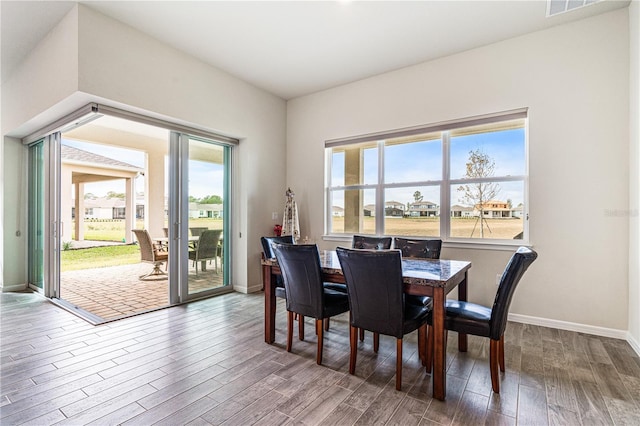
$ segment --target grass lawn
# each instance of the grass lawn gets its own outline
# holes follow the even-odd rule
[[[61,272],[76,270],[140,263],[140,253],[138,245],[118,245],[116,246],[110,246],[71,250],[65,250],[61,252]]]
[[[138,245],[122,245],[70,250],[62,250],[61,255],[61,272],[76,270],[88,269],[129,264],[134,264],[140,262],[140,253]],[[84,224],[84,239],[91,241],[124,241],[125,233],[124,220],[86,220]],[[223,219],[206,218],[198,219],[189,219],[189,227],[206,227],[210,229],[223,229]],[[141,220],[136,220],[136,228],[142,229],[145,223]],[[70,246],[73,247],[73,241]]]
[[[390,235],[424,237],[440,236],[440,218],[385,218],[385,234]],[[505,218],[503,219],[486,219],[484,226],[484,238],[491,239],[511,239],[518,234],[523,231],[523,219]],[[480,225],[476,218],[451,218],[451,236],[463,238],[480,238]],[[375,234],[375,217],[365,217],[360,232],[367,234]],[[344,217],[333,217],[333,230],[337,233],[344,232]]]

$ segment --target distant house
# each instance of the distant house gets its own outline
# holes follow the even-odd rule
[[[406,208],[405,204],[395,201],[386,201],[385,204],[385,217],[403,217],[405,212]],[[369,217],[375,217],[375,204],[368,204],[363,207],[364,216]]]
[[[474,209],[471,207],[459,205],[453,205],[450,210],[451,212],[451,217],[456,218],[469,218],[474,216],[473,213]]]
[[[332,206],[332,216],[337,217],[344,217],[344,208],[343,208],[339,206]]]
[[[87,199],[84,200],[84,219],[94,220],[103,219],[125,219],[126,215],[125,200],[120,198],[116,198],[98,197],[99,198]],[[144,219],[144,199],[137,199],[135,204],[136,206],[136,219]],[[72,216],[75,220],[76,215],[75,207],[72,207]]]
[[[223,218],[223,204],[205,204],[195,203],[191,202],[193,203],[189,203],[189,218]]]
[[[439,208],[437,204],[429,201],[418,201],[409,204],[408,214],[412,217],[434,217],[439,216]]]
[[[403,217],[406,208],[405,204],[395,201],[386,201],[385,204],[385,217]]]
[[[518,208],[515,209],[509,206],[509,203],[503,201],[495,200],[491,200],[482,204],[482,208],[480,208],[480,204],[477,204],[474,208],[474,216],[480,216],[481,212],[485,218],[506,218],[519,217],[514,215],[514,210],[518,209]],[[522,215],[522,207],[520,206],[519,210],[520,214],[520,218]]]

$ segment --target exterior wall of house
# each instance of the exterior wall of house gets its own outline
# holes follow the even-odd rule
[[[237,291],[257,291],[261,289],[260,236],[272,233],[274,222],[271,212],[281,212],[286,188],[284,160],[286,133],[286,105],[285,101],[170,47],[126,25],[93,11],[81,4],[74,8],[2,87],[2,136],[22,137],[90,102],[96,102],[219,132],[242,140],[233,155],[234,211],[231,233],[233,285]],[[25,228],[21,236],[4,243],[23,249],[2,252],[4,263],[14,265],[9,275],[3,270],[3,284],[13,286],[26,284],[26,250],[24,246]],[[5,220],[12,216],[26,217],[26,209],[13,194],[11,198],[4,197]],[[12,170],[2,176],[4,187],[13,187],[20,172]],[[16,153],[5,149],[5,164],[17,161]]]
[[[621,10],[562,25],[373,77],[289,101],[287,119],[287,181],[296,182],[297,201],[306,207],[300,217],[301,227],[324,248],[335,248],[341,241],[323,240],[324,141],[349,136],[379,132],[525,107],[529,107],[529,215],[530,242],[540,255],[519,286],[512,305],[512,313],[562,324],[579,324],[590,329],[621,334],[628,329],[629,310],[626,301],[629,294],[629,218],[607,215],[605,210],[614,206],[627,206],[629,198],[629,54],[628,9]],[[469,245],[463,248],[444,244],[443,257],[471,260],[469,300],[490,305],[495,295],[495,277],[505,266],[514,248],[502,246],[489,250]],[[601,206],[589,215],[557,215],[557,206],[591,206],[594,199],[598,199]]]

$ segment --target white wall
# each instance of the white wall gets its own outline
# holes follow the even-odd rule
[[[529,106],[530,130],[530,239],[540,256],[523,280],[514,299],[511,313],[604,328],[618,335],[628,328],[628,286],[629,218],[616,213],[627,211],[629,195],[629,53],[627,9],[623,9],[374,77],[290,101],[287,107],[287,182],[295,190],[300,210],[302,235],[308,234],[320,242],[323,233],[324,207],[323,184],[324,140],[431,123]],[[468,259],[474,263],[470,273],[469,299],[490,305],[495,295],[495,277],[504,267],[511,252],[445,248],[442,257]],[[324,241],[323,248],[335,247],[336,243]]]
[[[630,37],[630,159],[630,216],[629,288],[629,339],[640,354],[640,199],[640,83],[640,2],[634,0],[629,7]]]
[[[77,45],[76,69],[77,84],[60,88],[56,86],[55,95],[41,94],[56,84],[44,66],[30,71],[28,82],[42,89],[30,94],[21,79],[10,80],[11,90],[2,92],[3,110],[9,105],[16,112],[8,120],[3,115],[2,134],[24,134],[42,121],[60,110],[70,111],[92,101],[174,120],[239,138],[241,142],[235,154],[234,188],[235,194],[232,238],[233,252],[233,284],[238,291],[258,290],[261,286],[259,237],[272,231],[271,211],[280,211],[283,201],[285,175],[282,158],[285,147],[286,102],[165,45],[127,26],[79,5],[64,20],[76,22],[77,31],[70,41],[68,31],[63,40],[35,50],[25,64],[36,64],[48,58],[64,55],[68,45]],[[25,253],[4,251],[3,256],[5,264],[24,265]],[[25,274],[9,277],[5,269],[3,280],[7,284],[25,283]],[[14,209],[14,199],[4,198],[5,211]],[[6,172],[3,182],[5,190],[13,184]],[[5,164],[16,159],[5,149]],[[26,71],[23,66],[16,74]]]

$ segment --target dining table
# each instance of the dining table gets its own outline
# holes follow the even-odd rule
[[[458,300],[467,301],[467,273],[471,266],[471,262],[459,260],[431,259],[403,258],[402,265],[404,292],[407,294],[433,297],[433,316],[434,350],[432,374],[433,382],[433,397],[439,400],[446,400],[446,349],[445,304],[447,294],[457,287],[458,291]],[[281,274],[276,258],[268,259],[263,258],[261,262],[263,279],[265,308],[264,316],[265,322],[265,342],[271,344],[275,341],[275,327],[276,299],[275,294],[276,276]],[[336,252],[332,250],[321,250],[320,257],[324,282],[345,283],[344,276]],[[464,353],[467,349],[467,334],[458,333],[458,349]]]

